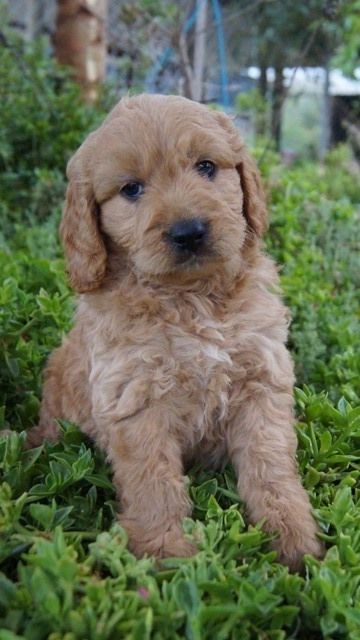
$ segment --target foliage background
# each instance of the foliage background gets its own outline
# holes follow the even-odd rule
[[[43,55],[41,49],[12,41],[0,51],[0,183],[2,224],[0,262],[1,428],[12,428],[12,436],[0,439],[0,640],[147,639],[286,639],[348,638],[358,640],[360,624],[360,461],[359,246],[359,213],[360,189],[346,148],[331,152],[324,165],[301,164],[285,170],[274,153],[255,150],[268,188],[272,219],[267,248],[282,266],[283,292],[293,314],[290,343],[297,370],[297,406],[300,468],[327,546],[326,558],[320,562],[308,557],[303,575],[291,575],[277,561],[260,526],[248,526],[244,508],[237,495],[231,468],[213,477],[194,468],[188,478],[195,511],[184,527],[200,546],[196,557],[186,560],[167,560],[157,567],[151,557],[137,562],[126,548],[126,535],[116,523],[116,507],[109,469],[102,456],[74,425],[63,423],[62,442],[25,452],[22,448],[26,430],[37,421],[43,363],[71,324],[73,300],[65,280],[63,259],[56,236],[64,185],[64,168],[67,158],[90,129],[94,128],[111,101],[111,96],[96,108],[85,107],[67,75]]]
[[[0,41],[3,36],[7,16],[11,25],[29,41],[40,36],[46,37],[48,50],[63,60],[68,59],[68,50],[79,51],[87,39],[92,41],[92,36],[86,35],[91,15],[93,21],[90,31],[96,30],[106,52],[106,75],[120,93],[143,90],[164,93],[181,93],[194,98],[191,84],[202,88],[202,98],[208,102],[226,102],[221,89],[221,75],[227,70],[230,106],[237,108],[250,89],[257,95],[250,110],[240,109],[244,130],[254,135],[269,135],[278,149],[315,158],[322,156],[331,136],[337,140],[346,134],[340,122],[329,117],[331,99],[335,94],[346,120],[353,123],[360,118],[359,101],[360,71],[359,32],[360,0],[310,0],[303,2],[288,0],[133,0],[10,0],[0,0]],[[196,82],[192,83],[187,76],[195,73],[195,53],[198,41],[196,22],[203,4],[207,6],[204,64]],[[64,7],[64,14],[79,15],[84,24],[76,30],[78,40],[71,45],[68,37],[60,38],[64,45],[62,55],[58,35],[68,30],[65,24],[57,21],[57,7]],[[326,85],[324,67],[331,71],[340,69],[356,79],[354,94],[349,102],[349,88],[331,76],[331,98]],[[73,63],[79,78],[92,69],[90,75],[94,76],[95,53],[89,51]],[[220,10],[225,44],[221,55],[219,43],[219,19],[215,17],[215,4]],[[105,3],[108,7],[106,20],[102,20]],[[305,77],[295,73],[294,69],[306,71]],[[221,64],[222,55],[227,62],[225,71]],[[261,73],[257,79],[249,69]],[[281,127],[284,116],[287,122]]]

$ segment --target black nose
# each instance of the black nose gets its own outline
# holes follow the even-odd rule
[[[204,245],[208,231],[208,223],[200,219],[189,219],[187,220],[182,220],[172,225],[167,235],[172,245],[177,251],[182,252],[188,251],[195,253]]]

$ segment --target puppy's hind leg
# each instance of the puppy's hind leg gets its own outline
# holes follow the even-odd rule
[[[32,448],[38,446],[45,440],[52,442],[58,441],[60,434],[60,429],[55,419],[71,419],[64,411],[65,397],[68,396],[70,400],[80,380],[79,369],[74,368],[70,359],[71,354],[77,353],[75,348],[70,349],[70,341],[67,340],[51,354],[44,371],[44,381],[42,395],[42,399],[40,411],[39,424],[31,429],[27,434],[26,448]]]
[[[89,368],[86,353],[86,347],[82,340],[81,330],[74,328],[62,345],[51,354],[44,372],[44,382],[39,424],[28,432],[27,447],[38,446],[44,440],[55,442],[59,439],[60,431],[56,419],[68,420],[79,425],[83,431],[92,437],[94,431],[89,390]]]
[[[59,396],[59,390],[56,379],[50,373],[43,387],[43,395],[40,412],[39,424],[29,430],[27,435],[26,446],[27,449],[39,446],[45,440],[52,442],[58,442],[60,435],[60,430],[55,418],[62,418],[61,405],[61,399]]]
[[[56,392],[56,384],[50,375],[45,383],[43,390],[43,396],[40,411],[39,423],[27,431],[27,436],[24,445],[24,449],[30,449],[39,446],[45,440],[52,442],[56,442],[59,438],[60,432],[59,427],[55,420],[57,417],[61,417],[61,405],[59,396]],[[10,430],[0,432],[3,435],[8,435],[12,433]]]

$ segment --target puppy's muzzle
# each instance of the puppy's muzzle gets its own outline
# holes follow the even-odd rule
[[[204,246],[208,237],[209,226],[208,222],[198,218],[183,220],[177,222],[172,225],[166,235],[167,240],[179,255],[198,254]]]

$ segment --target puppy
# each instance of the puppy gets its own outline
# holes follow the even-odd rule
[[[67,198],[60,230],[72,287],[79,294],[74,328],[50,358],[46,369],[40,424],[28,434],[31,445],[58,439],[57,417],[73,421],[107,453],[121,505],[120,521],[128,533],[130,547],[136,555],[183,556],[195,551],[182,532],[182,519],[192,511],[184,477],[184,466],[195,460],[214,468],[230,460],[236,472],[239,494],[246,504],[251,522],[264,521],[264,529],[279,534],[274,544],[280,560],[296,570],[305,553],[320,555],[321,548],[308,497],[298,477],[295,459],[296,439],[293,427],[293,364],[285,346],[289,314],[278,296],[278,276],[273,261],[263,253],[261,239],[267,227],[267,210],[258,172],[229,117],[181,97],[142,95],[121,100],[95,132],[90,135],[69,162]]]

